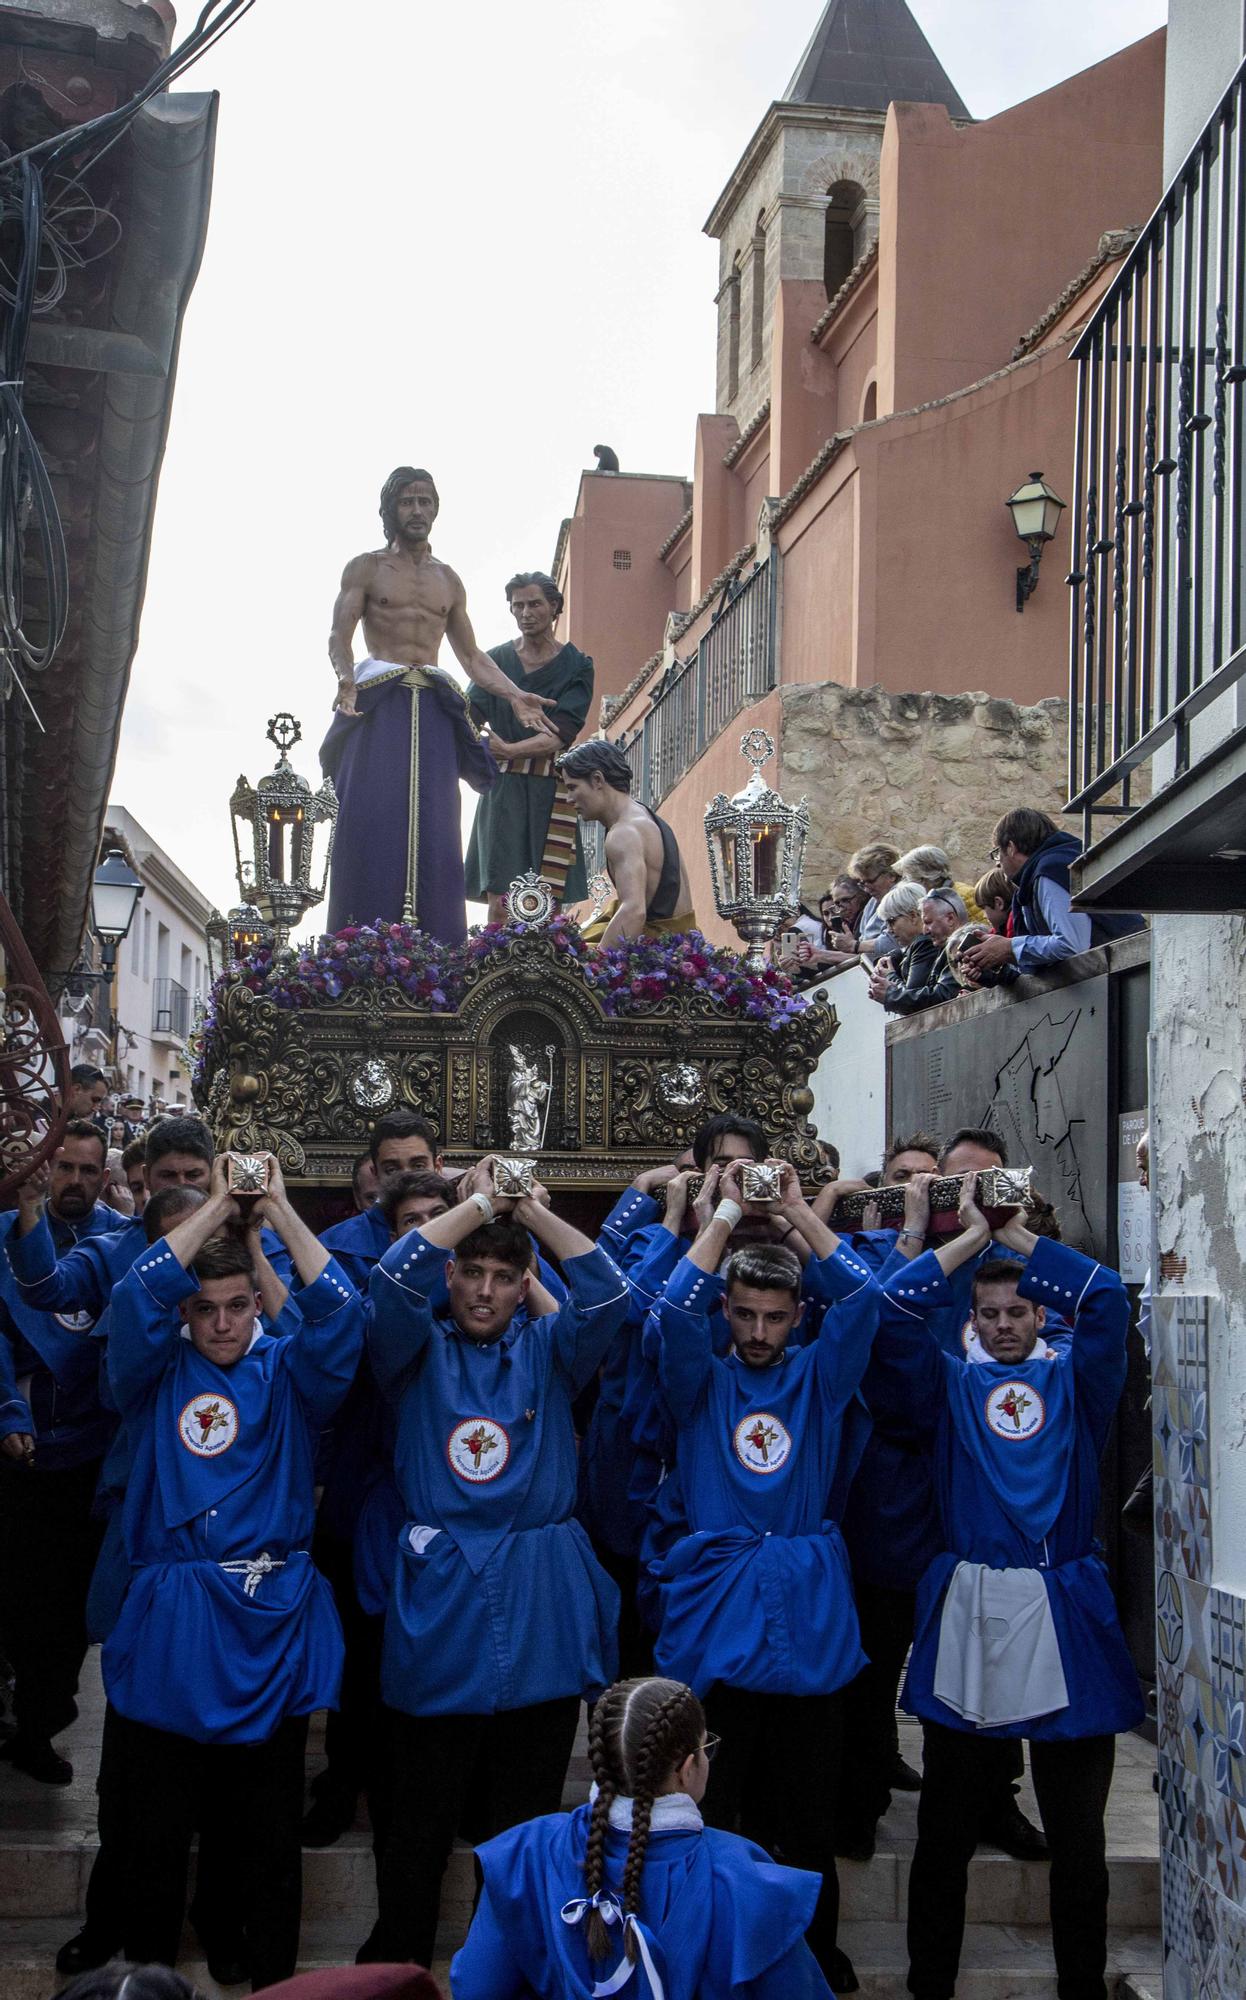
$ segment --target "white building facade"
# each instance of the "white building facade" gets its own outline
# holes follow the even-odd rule
[[[118,950],[113,1006],[116,1023],[115,1069],[119,1090],[162,1101],[171,1109],[190,1105],[190,1065],[186,1043],[206,996],[208,983],[205,926],[212,906],[210,898],[192,882],[126,807],[109,803],[103,845],[122,844],[145,887],[129,934]]]

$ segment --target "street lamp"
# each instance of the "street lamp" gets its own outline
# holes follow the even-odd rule
[[[775,752],[774,740],[762,729],[751,729],[740,741],[741,754],[754,765],[746,787],[729,801],[720,792],[705,812],[704,820],[716,909],[723,920],[731,922],[747,946],[745,963],[757,970],[766,965],[764,946],[774,936],[784,918],[798,910],[801,870],[809,820],[807,800],[793,808],[762,782],[761,767]]]
[[[110,980],[115,967],[117,949],[130,930],[138,903],[144,893],[143,882],[131,869],[120,849],[112,848],[94,874],[91,893],[92,927],[100,941],[103,970]]]
[[[1041,472],[1036,471],[1004,502],[1011,512],[1016,533],[1029,549],[1030,563],[1017,569],[1016,610],[1020,613],[1036,587],[1043,548],[1054,536],[1058,528],[1060,515],[1066,505],[1046,483]]]

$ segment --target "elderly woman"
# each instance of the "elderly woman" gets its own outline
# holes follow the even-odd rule
[[[879,912],[888,932],[899,948],[899,954],[880,957],[870,978],[869,996],[890,1011],[903,1012],[912,1011],[905,1003],[905,996],[924,987],[938,953],[938,947],[924,929],[922,913],[924,893],[920,885],[902,880],[884,895],[879,906]]]
[[[928,892],[941,889],[955,889],[966,909],[968,920],[979,923],[987,921],[975,897],[974,891],[969,885],[955,882],[951,874],[949,858],[945,850],[931,843],[915,847],[899,857],[896,866],[899,879],[917,883]]]

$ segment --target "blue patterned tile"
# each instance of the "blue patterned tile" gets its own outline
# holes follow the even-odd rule
[[[1200,1880],[1194,1888],[1191,1896],[1189,1921],[1198,1965],[1205,1977],[1208,1968],[1216,1966],[1218,1961],[1217,1898],[1205,1880]]]
[[[1246,1994],[1246,1913],[1240,1906],[1240,1900],[1229,1901],[1222,1897],[1218,1914],[1219,1968],[1222,1991],[1228,1995]]]
[[[1164,1849],[1184,1860],[1187,1847],[1189,1818],[1186,1791],[1186,1776],[1180,1757],[1178,1737],[1175,1754],[1167,1754],[1162,1747],[1158,1758],[1160,1825],[1161,1843]]]
[[[1181,1666],[1184,1656],[1184,1602],[1175,1574],[1166,1568],[1157,1577],[1156,1594],[1157,1643],[1160,1661],[1174,1670]]]
[[[1163,1933],[1165,1957],[1165,1993],[1169,2000],[1168,1960],[1170,1956],[1180,1964],[1191,1965],[1196,1954],[1190,1923],[1191,1876],[1185,1860],[1166,1848],[1161,1851],[1161,1890]]]
[[[1246,1693],[1246,1601],[1241,1596],[1213,1587],[1208,1594],[1208,1612],[1210,1665],[1218,1681],[1226,1687]]]

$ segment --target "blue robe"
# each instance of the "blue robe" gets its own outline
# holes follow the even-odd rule
[[[111,1388],[128,1430],[132,1455],[122,1522],[131,1583],[101,1658],[106,1693],[119,1712],[133,1720],[208,1744],[267,1741],[285,1718],[336,1704],[344,1650],[332,1594],[308,1555],[314,1515],[313,1452],[316,1435],[344,1396],[362,1349],[364,1313],[359,1296],[332,1263],[315,1283],[292,1295],[281,1323],[298,1313],[299,1332],[257,1334],[248,1352],[229,1368],[218,1367],[183,1338],[176,1306],[198,1286],[163,1240],[151,1247],[117,1288],[112,1305],[108,1368]]]
[[[1072,1338],[1054,1342],[1054,1358],[1021,1364],[974,1364],[946,1349],[930,1325],[950,1309],[955,1297],[932,1252],[925,1252],[887,1282],[871,1373],[873,1394],[895,1414],[932,1437],[936,1497],[945,1550],[928,1566],[918,1589],[916,1635],[901,1703],[909,1712],[957,1731],[1053,1742],[1127,1730],[1143,1719],[1143,1705],[1094,1531],[1099,1495],[1099,1463],[1125,1381],[1129,1301],[1119,1276],[1068,1247],[1040,1238],[1018,1287],[1019,1294],[1073,1322]],[[1001,1569],[1037,1569],[1047,1590],[1069,1697],[1067,1707],[1013,1724],[977,1729],[933,1693],[943,1599],[959,1561]],[[1014,1382],[1028,1401],[1016,1422],[998,1408]]]
[[[577,1466],[571,1402],[592,1378],[627,1309],[627,1289],[612,1258],[598,1249],[565,1263],[570,1301],[556,1313],[532,1321],[521,1311],[497,1341],[476,1344],[430,1303],[448,1255],[415,1229],[394,1244],[372,1276],[369,1351],[379,1388],[398,1408],[397,1474],[407,1520],[399,1540],[383,1650],[382,1693],[388,1705],[411,1714],[494,1713],[573,1694],[592,1697],[615,1675],[618,1592],[599,1566],[574,1511]]]
[[[99,1321],[92,1311],[39,1311],[17,1284],[3,1250],[17,1223],[16,1211],[0,1217],[0,1349],[0,1436],[24,1432],[35,1436],[35,1469],[66,1469],[105,1455],[117,1427],[116,1417],[100,1400],[101,1343],[96,1336]],[[56,1254],[65,1255],[79,1243],[115,1233],[119,1220],[114,1210],[98,1202],[82,1222],[71,1225],[47,1210],[45,1220]],[[29,1377],[28,1395],[19,1395],[18,1382]]]
[[[827,1512],[841,1448],[844,1415],[855,1395],[878,1321],[880,1295],[866,1267],[842,1247],[805,1268],[805,1288],[825,1309],[817,1339],[762,1370],[747,1367],[733,1352],[717,1357],[707,1303],[719,1282],[683,1259],[657,1307],[662,1393],[678,1434],[677,1461],[688,1528],[654,1565],[661,1598],[661,1623],[655,1653],[659,1671],[705,1692],[716,1683],[761,1693],[833,1693],[864,1666],[843,1538]]]
[[[708,1828],[651,1833],[645,1853],[639,1911],[668,2000],[834,2000],[804,1938],[818,1896],[819,1876],[775,1864],[759,1847],[733,1834]],[[596,1965],[588,1957],[582,1925],[563,1922],[562,1909],[585,1896],[583,1867],[591,1810],[586,1805],[573,1813],[546,1816],[511,1829],[476,1850],[485,1883],[468,1938],[450,1966],[454,2000],[591,2000],[596,1982],[608,1982],[622,1958],[616,1941],[608,1958]],[[620,1896],[629,1835],[611,1828],[606,1839],[606,1885]],[[624,2000],[652,2000],[652,1987],[640,1963],[621,1990]]]
[[[460,777],[479,792],[497,781],[498,767],[470,721],[465,696],[449,675],[424,667],[427,684],[415,689],[398,670],[356,690],[357,717],[335,716],[319,753],[323,770],[333,779],[339,800],[330,882],[327,930],[334,933],[352,923],[395,922],[404,918],[410,864],[414,863],[411,922],[447,945],[462,942],[466,934],[465,883],[461,838]]]

